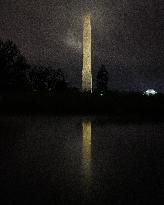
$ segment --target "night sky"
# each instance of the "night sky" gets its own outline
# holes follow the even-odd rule
[[[145,90],[149,88],[153,88],[164,93],[164,4],[163,0],[102,0],[84,1],[76,0],[77,1],[68,0],[0,0],[0,36],[3,40],[10,39],[14,41],[27,59],[30,64],[50,65],[56,68],[60,68],[64,70],[67,79],[74,85],[80,87],[81,81],[82,57],[82,16],[86,10],[90,10],[92,14],[92,56],[93,74],[95,80],[97,69],[101,64],[105,64],[109,74],[109,88],[123,90]]]

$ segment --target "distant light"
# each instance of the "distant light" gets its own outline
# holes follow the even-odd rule
[[[99,94],[102,96],[103,96],[103,93]]]
[[[144,94],[148,96],[151,96],[157,94],[157,92],[153,89],[149,89],[145,91]]]

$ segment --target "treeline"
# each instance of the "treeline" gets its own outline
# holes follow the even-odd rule
[[[92,94],[89,92],[81,92],[76,88],[69,87],[64,74],[61,69],[51,67],[39,66],[38,65],[34,66],[28,64],[25,58],[17,47],[13,42],[8,40],[7,42],[0,41],[0,108],[0,112],[13,111],[30,111],[34,112],[39,111],[44,112],[64,113],[68,112],[79,113],[112,113],[116,114],[121,113],[125,115],[128,113],[135,113],[135,115],[139,113],[148,116],[148,114],[157,113],[163,116],[164,110],[163,103],[164,105],[164,94],[157,94],[154,96],[147,96],[140,93],[113,92],[108,89],[108,80],[109,78],[108,73],[104,65],[100,66],[99,70],[97,74],[96,88]]]
[[[17,47],[13,42],[9,40],[5,42],[4,43],[1,39],[0,41],[0,89],[3,90],[7,90],[24,89],[28,87],[28,81],[26,75],[26,71],[29,70],[29,66],[30,67],[27,63],[25,58]]]
[[[65,91],[65,90],[69,91],[73,89],[67,85],[69,84],[66,81],[65,76],[62,70],[58,68],[35,65],[28,64],[25,58],[20,51],[13,41],[8,40],[4,42],[0,39],[0,90],[25,91]],[[108,85],[108,73],[103,64],[99,70],[97,74],[97,92],[106,92]]]
[[[49,91],[58,90],[63,90],[67,89],[67,84],[65,79],[64,74],[61,69],[55,69],[51,67],[39,66],[38,65],[34,66],[28,64],[24,56],[23,56],[18,48],[12,41],[8,40],[4,42],[0,39],[0,90],[28,91],[40,91],[45,90]]]

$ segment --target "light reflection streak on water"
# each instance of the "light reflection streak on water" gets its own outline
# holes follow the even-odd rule
[[[84,120],[82,123],[82,135],[83,139],[82,146],[82,171],[84,179],[84,182],[85,190],[88,192],[90,188],[91,184],[92,173],[91,164],[92,159],[91,150],[91,121],[89,120]]]

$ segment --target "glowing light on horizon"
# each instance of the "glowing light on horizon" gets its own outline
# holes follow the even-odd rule
[[[153,89],[149,89],[144,92],[144,94],[148,96],[154,95],[158,93]]]
[[[88,14],[84,16],[83,21],[83,62],[82,79],[82,90],[84,91],[88,91],[92,92],[92,81],[91,64],[91,18],[90,14]]]

